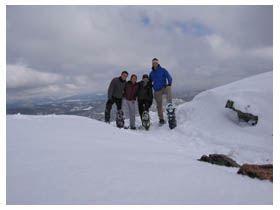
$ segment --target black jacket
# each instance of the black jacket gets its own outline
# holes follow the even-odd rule
[[[139,85],[138,93],[137,98],[138,96],[138,101],[145,100],[146,100],[152,103],[153,98],[153,94],[152,85],[149,81],[148,83],[144,88],[144,81],[142,81],[138,83]]]

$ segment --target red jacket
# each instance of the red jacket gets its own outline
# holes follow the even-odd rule
[[[125,99],[130,100],[136,100],[137,93],[139,88],[139,85],[137,83],[133,84],[132,83],[131,81],[128,81],[125,86],[124,91],[124,95]]]

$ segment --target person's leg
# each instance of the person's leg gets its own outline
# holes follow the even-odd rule
[[[121,108],[124,114],[124,117],[127,118],[128,118],[129,114],[128,99],[127,101],[124,97],[122,100],[122,108]]]
[[[128,101],[129,112],[130,124],[130,128],[134,128],[135,126],[135,103],[131,102],[133,101]]]
[[[131,127],[135,128],[135,122],[136,108],[136,102],[134,102],[133,104],[132,102],[131,116]]]
[[[144,105],[145,103],[144,111],[149,111],[149,101],[145,100]]]
[[[117,107],[117,110],[121,110],[122,108],[122,99],[115,98],[115,102]]]
[[[112,100],[108,100],[106,104],[105,113],[105,122],[109,122],[110,120],[110,115],[112,106],[114,102],[114,100],[110,99]]]
[[[164,120],[163,114],[162,103],[162,98],[163,90],[159,90],[161,91],[156,91],[154,92],[155,98],[157,105],[158,115],[160,120]]]
[[[142,115],[144,111],[143,106],[143,101],[138,101],[138,106],[139,114],[142,121]]]
[[[122,99],[120,98],[114,98],[114,101],[117,107],[116,120],[116,124],[118,128],[120,128],[124,127],[124,117],[122,109]]]
[[[142,121],[142,110],[141,105],[142,107],[142,101],[138,101],[138,109],[139,115]]]
[[[172,103],[172,93],[171,86],[167,86],[165,89],[165,94],[167,94],[167,101],[168,103]]]

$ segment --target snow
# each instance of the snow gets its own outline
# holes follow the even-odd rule
[[[84,110],[90,110],[94,108],[93,106],[90,106],[83,109]]]
[[[178,127],[173,130],[168,130],[168,124],[158,128],[157,121],[157,114],[152,111],[151,116],[153,123],[150,131],[140,130],[135,131],[116,128],[114,123],[108,124],[87,118],[75,116],[59,116],[53,115],[45,116],[7,115],[7,204],[14,204],[272,204],[273,196],[273,184],[268,181],[263,181],[236,174],[237,169],[214,165],[197,161],[203,154],[220,153],[228,155],[240,163],[272,163],[272,138],[272,71],[227,85],[204,92],[198,95],[190,102],[178,106],[177,111]],[[239,123],[233,111],[225,108],[225,104],[228,99],[234,100],[240,108],[244,108],[250,105],[250,112],[259,115],[259,123],[255,126],[250,126],[245,123]],[[137,124],[140,125],[140,119],[137,117]]]

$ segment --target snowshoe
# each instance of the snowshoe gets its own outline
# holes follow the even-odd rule
[[[116,120],[116,124],[118,128],[123,128],[124,126],[124,114],[122,110],[119,110],[117,113]]]
[[[166,108],[168,120],[169,128],[172,129],[176,127],[177,125],[176,117],[175,112],[176,109],[175,108],[172,104],[168,104],[167,108]]]
[[[147,130],[149,130],[151,124],[150,121],[150,117],[148,111],[144,111],[142,115],[142,126]]]

